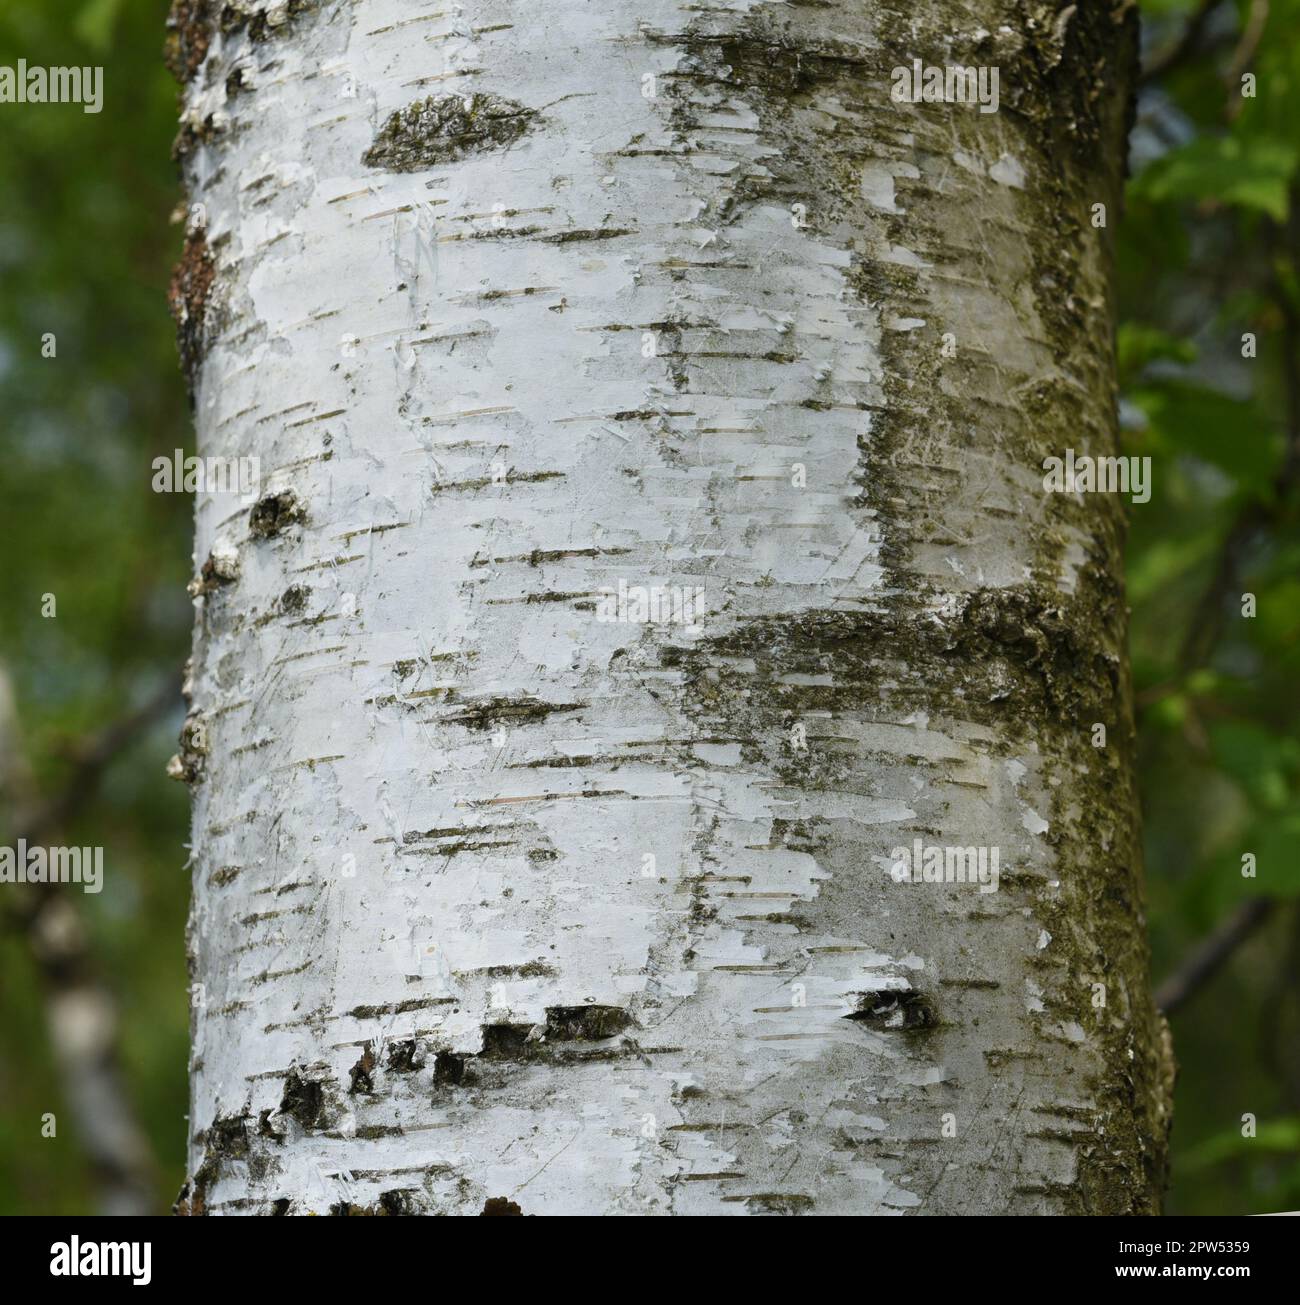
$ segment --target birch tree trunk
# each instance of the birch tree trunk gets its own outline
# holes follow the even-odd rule
[[[713,8],[651,0],[176,0],[171,55],[186,81],[179,147],[193,207],[173,294],[203,456],[261,459],[257,501],[198,495],[192,708],[174,770],[193,785],[193,1030],[188,1213],[832,1214],[1154,1212],[1162,1190],[1172,1060],[1149,996],[1122,583],[1123,505],[1114,495],[1045,493],[1044,457],[1116,451],[1109,242],[1117,215],[1136,21],[1130,1],[728,0]],[[891,99],[892,71],[914,63],[998,69],[999,107]],[[899,856],[919,844],[999,855],[997,884],[899,880]]]

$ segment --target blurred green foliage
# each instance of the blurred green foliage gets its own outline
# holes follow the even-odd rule
[[[1220,970],[1171,1020],[1180,1069],[1176,1100],[1170,1213],[1258,1212],[1300,1208],[1300,827],[1300,534],[1296,515],[1300,481],[1300,302],[1296,274],[1300,251],[1297,168],[1300,151],[1300,0],[1205,4],[1195,0],[1144,4],[1146,65],[1154,72],[1172,49],[1180,56],[1144,84],[1133,139],[1126,213],[1118,234],[1121,320],[1119,350],[1125,452],[1152,457],[1153,498],[1130,512],[1128,575],[1155,974],[1175,972],[1199,940],[1254,894],[1279,903]],[[1196,45],[1182,48],[1182,34],[1205,10]],[[1242,877],[1242,856],[1255,856],[1255,877]],[[1243,1137],[1244,1115],[1255,1116],[1256,1136]],[[1255,616],[1242,615],[1245,594],[1254,594]]]
[[[180,197],[170,147],[176,124],[176,87],[160,60],[166,0],[4,0],[0,5],[0,64],[104,65],[103,112],[87,115],[80,105],[0,106],[0,414],[4,454],[0,498],[6,528],[0,577],[0,661],[18,704],[22,747],[41,795],[56,794],[71,772],[75,742],[130,713],[169,680],[177,688],[176,711],[116,761],[67,834],[67,841],[106,847],[105,889],[98,895],[75,894],[102,971],[111,977],[122,1007],[122,1059],[132,1096],[159,1160],[158,1209],[166,1209],[182,1181],[186,1111],[187,1005],[183,934],[188,895],[186,793],[162,776],[180,724],[179,682],[193,613],[183,588],[190,576],[192,505],[184,495],[155,495],[150,486],[150,459],[180,446],[192,452],[192,432],[166,304],[167,285],[180,240],[167,218]],[[25,937],[0,931],[0,1212],[84,1212],[95,1208],[94,1185],[53,1067],[39,980]],[[0,793],[0,841],[11,843],[13,812]],[[41,1114],[57,1114],[57,1138],[40,1137]],[[55,595],[57,618],[42,618],[42,594]],[[54,333],[56,357],[41,357],[45,333]]]
[[[1297,210],[1300,0],[1145,0],[1147,66],[1170,62],[1144,85],[1134,132],[1127,211],[1118,232],[1121,323],[1118,340],[1125,452],[1152,457],[1154,495],[1131,511],[1129,578],[1155,976],[1174,972],[1200,940],[1253,894],[1277,903],[1265,922],[1173,1019],[1179,1061],[1171,1212],[1252,1212],[1300,1208],[1300,749],[1300,531],[1297,520],[1300,431],[1300,214]],[[70,104],[0,117],[0,396],[5,454],[0,500],[8,528],[0,577],[0,662],[19,700],[20,741],[41,793],[56,793],[70,771],[70,745],[178,679],[189,641],[190,501],[150,492],[150,459],[193,442],[166,306],[166,284],[181,238],[167,219],[180,197],[170,155],[177,93],[159,58],[167,0],[0,0],[0,64],[105,64],[105,109],[93,116]],[[182,1181],[186,1099],[186,794],[161,776],[180,720],[174,715],[117,760],[68,837],[112,849],[105,892],[79,898],[100,962],[122,1001],[122,1057],[130,1089],[158,1157],[157,1207],[165,1209]],[[27,939],[0,932],[0,1212],[76,1212],[93,1207],[94,1179],[65,1116]],[[40,1137],[41,1114],[60,1114],[57,1139]],[[56,594],[58,619],[41,618],[43,594]],[[57,336],[57,358],[40,356],[44,333]],[[1242,1115],[1257,1117],[1257,1136],[1242,1137]],[[1244,852],[1257,857],[1255,877],[1241,876]],[[1255,595],[1255,616],[1242,616],[1242,594]],[[1254,335],[1256,357],[1243,357],[1243,335]]]

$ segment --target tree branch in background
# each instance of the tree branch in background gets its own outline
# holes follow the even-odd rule
[[[1194,611],[1185,633],[1178,657],[1179,672],[1183,676],[1206,665],[1221,636],[1224,624],[1224,606],[1229,594],[1235,590],[1246,559],[1258,537],[1269,526],[1273,513],[1268,506],[1253,499],[1241,512],[1226,534],[1215,569]]]
[[[50,802],[37,810],[25,821],[20,833],[31,844],[39,843],[50,831],[60,829],[93,797],[104,772],[113,760],[146,729],[163,716],[168,708],[180,701],[176,685],[168,684],[159,688],[144,705],[74,746],[72,753],[74,768],[62,791]]]
[[[1167,1015],[1174,1014],[1219,970],[1238,945],[1251,935],[1272,914],[1275,904],[1273,898],[1253,898],[1240,906],[1211,932],[1185,960],[1181,966],[1160,985],[1155,994],[1155,1004]]]
[[[104,1214],[154,1214],[154,1158],[121,1077],[118,1062],[118,1007],[113,995],[98,973],[88,932],[70,895],[60,883],[13,885],[14,893],[6,894],[4,922],[25,935],[44,987],[48,1025],[63,1092],[99,1187],[99,1207]],[[64,789],[50,801],[7,822],[29,847],[49,842],[91,799],[105,771],[117,757],[179,698],[175,686],[168,686],[137,710],[94,735],[74,750],[75,764]],[[19,744],[16,715],[6,676],[0,670],[0,775],[11,810],[26,806],[33,787],[31,772]]]
[[[1190,17],[1180,37],[1163,51],[1155,56],[1142,70],[1139,77],[1139,84],[1143,85],[1167,75],[1193,57],[1198,51],[1203,34],[1210,17],[1222,0],[1201,0],[1199,7]]]
[[[1272,503],[1250,502],[1242,510],[1227,533],[1215,571],[1191,619],[1178,657],[1182,677],[1207,663],[1224,627],[1224,602],[1237,587],[1250,549],[1259,534],[1284,517],[1300,479],[1300,311],[1287,285],[1275,277],[1272,289],[1282,312],[1287,444],[1282,466],[1275,480]],[[1242,905],[1210,934],[1157,990],[1155,1003],[1170,1015],[1219,969],[1230,954],[1270,913],[1275,903],[1269,898],[1257,898]],[[1300,186],[1293,186],[1290,195],[1290,215],[1286,230],[1270,223],[1273,252],[1294,257],[1300,253]]]
[[[1223,80],[1230,90],[1239,89],[1238,84],[1242,75],[1252,63],[1266,27],[1269,13],[1269,0],[1252,0],[1251,7],[1239,41]],[[1229,96],[1227,117],[1230,122],[1239,115],[1246,99],[1239,94]]]
[[[1300,481],[1300,365],[1300,315],[1286,286],[1274,281],[1274,295],[1283,315],[1284,373],[1286,389],[1286,449],[1282,465],[1274,482],[1272,502],[1250,501],[1242,509],[1226,535],[1213,576],[1193,614],[1180,651],[1179,668],[1184,675],[1205,665],[1223,630],[1225,600],[1237,588],[1244,564],[1258,536],[1282,517]],[[1300,193],[1291,194],[1292,227],[1290,244],[1300,253],[1300,239],[1294,229]],[[1272,244],[1276,247],[1280,233],[1275,226]]]

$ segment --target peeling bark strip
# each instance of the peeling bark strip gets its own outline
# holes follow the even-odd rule
[[[1068,445],[1100,457],[1116,449],[1108,232],[1090,225],[1091,205],[1117,206],[1134,37],[1131,5],[1008,0],[839,0],[689,10],[667,0],[463,0],[325,0],[312,8],[250,0],[185,40],[186,178],[208,221],[179,293],[193,336],[199,454],[259,457],[266,484],[251,511],[198,499],[192,713],[178,769],[193,785],[191,1213],[339,1214],[1140,1212],[1157,1208],[1163,1179],[1172,1062],[1148,991],[1121,569],[1123,508],[1107,496],[1043,493],[1041,460]],[[892,70],[913,65],[998,69],[998,112],[891,98]],[[998,851],[996,891],[890,873],[895,848]],[[597,619],[620,584],[702,593],[698,623]]]
[[[202,231],[188,234],[180,259],[173,272],[169,288],[169,305],[176,329],[178,350],[184,372],[192,387],[205,344],[205,328],[207,307],[213,284],[215,264]]]

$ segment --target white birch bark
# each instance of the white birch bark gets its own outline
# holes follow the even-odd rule
[[[1168,1065],[1147,992],[1118,573],[1122,514],[1111,498],[1044,494],[1041,458],[1066,447],[1109,453],[1115,440],[1106,250],[1089,205],[1116,205],[1130,30],[1109,5],[790,3],[732,0],[708,9],[656,0],[366,0],[212,6],[181,0],[174,21],[188,80],[181,144],[196,218],[175,291],[203,455],[261,458],[259,504],[199,496],[192,710],[177,771],[193,782],[193,1083],[187,1212],[848,1213],[1147,1210],[1160,1199]],[[914,58],[1001,67],[1001,109],[891,102],[890,71]],[[892,881],[891,850],[914,841],[1000,849],[1000,889]],[[600,620],[599,597],[621,583],[703,591],[698,625]]]

